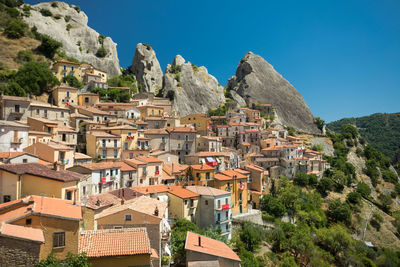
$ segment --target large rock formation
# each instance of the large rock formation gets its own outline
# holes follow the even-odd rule
[[[89,19],[83,11],[77,11],[74,7],[62,2],[48,2],[36,4],[32,6],[33,10],[30,11],[31,15],[28,17],[24,17],[25,22],[31,27],[36,26],[39,33],[46,34],[63,44],[62,50],[66,51],[66,55],[91,64],[95,67],[107,72],[110,77],[121,74],[116,45],[110,37],[106,37],[103,44],[108,53],[104,58],[99,58],[95,55],[98,49],[101,45],[98,40],[99,34],[87,25]],[[40,11],[42,9],[48,9],[53,15],[51,16],[43,16]],[[53,8],[52,3],[56,3],[57,6]],[[68,17],[71,17],[67,23]],[[59,19],[55,18],[59,15]]]
[[[172,63],[167,66],[164,77],[163,89],[164,95],[167,95],[169,91],[174,91],[174,101],[173,101],[175,110],[179,112],[181,116],[184,116],[195,113],[206,113],[211,108],[218,108],[220,105],[225,103],[224,89],[218,82],[214,76],[210,75],[205,67],[198,67],[184,60],[180,55],[177,55]]]
[[[131,71],[136,77],[138,83],[142,88],[143,91],[148,92],[157,92],[162,87],[163,73],[159,63],[156,56],[155,52],[150,45],[140,43],[137,44],[134,57],[132,61]]]
[[[250,52],[248,52],[240,62],[234,76],[229,80],[227,89],[231,91],[233,98],[239,103],[243,103],[243,99],[249,105],[260,102],[266,104],[272,104],[275,109],[280,120],[283,124],[294,127],[299,131],[311,133],[320,133],[314,122],[314,117],[300,93],[285,79],[265,60],[261,57]],[[233,94],[234,91],[238,94]]]

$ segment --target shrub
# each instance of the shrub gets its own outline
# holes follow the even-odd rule
[[[67,24],[66,26],[66,30],[69,32],[72,27],[72,25],[71,24]]]
[[[144,44],[143,42],[143,44],[146,48],[146,49],[150,51],[152,48],[153,47],[149,44]]]
[[[20,14],[19,11],[15,8],[6,7],[5,10],[10,17],[13,18],[18,18]]]
[[[180,82],[180,73],[176,73],[178,74],[175,74],[175,79],[179,84]]]
[[[171,101],[173,101],[175,96],[175,91],[171,90],[170,89],[167,93],[166,97]]]
[[[50,59],[53,59],[56,52],[61,46],[62,48],[62,43],[59,42],[51,38],[50,36],[46,35],[42,35],[42,40],[41,45],[38,46],[37,50]]]
[[[390,195],[386,194],[380,194],[378,197],[378,198],[380,201],[383,207],[383,210],[387,212],[391,211],[390,210],[390,207],[393,202],[393,201]]]
[[[4,30],[4,34],[5,34],[7,38],[16,39],[18,39],[24,36],[28,27],[28,25],[22,21],[18,20],[12,20],[8,22],[6,27]]]
[[[193,64],[191,64],[192,68],[194,72],[198,72],[199,70],[198,66],[197,66]],[[229,92],[229,91],[228,90],[228,92]]]
[[[57,2],[52,2],[51,5],[51,7],[55,8],[59,6],[58,5]]]
[[[342,222],[348,225],[351,221],[351,210],[348,204],[346,203],[342,203],[339,199],[335,199],[335,200],[329,202],[329,204],[327,212],[327,217],[333,222]]]
[[[98,49],[96,53],[96,56],[100,58],[103,58],[107,55],[108,51],[102,46],[99,48]]]
[[[61,19],[61,15],[59,14],[57,14],[53,17],[58,20]]]
[[[74,6],[74,8],[79,14],[81,10],[79,6]]]
[[[180,65],[171,65],[169,71],[169,73],[176,74],[180,72],[181,72],[182,68]]]
[[[52,16],[52,12],[50,10],[42,8],[40,11],[40,13],[44,16],[49,17],[47,16]]]
[[[371,226],[375,228],[378,231],[380,231],[381,223],[383,223],[384,220],[378,213],[374,213],[370,221]]]
[[[294,127],[290,126],[287,127],[288,133],[288,135],[293,136],[295,136],[296,132]]]
[[[322,144],[317,144],[313,146],[312,149],[313,150],[320,152],[321,152],[325,149],[324,148]]]
[[[388,169],[384,170],[382,170],[382,175],[383,179],[387,182],[392,182],[390,183],[396,184],[398,181],[398,179],[395,173]]]
[[[81,88],[82,86],[82,84],[74,75],[70,74],[65,77],[63,77],[63,82],[68,84],[69,86],[77,88]]]
[[[347,195],[347,199],[346,199],[349,203],[354,204],[360,204],[361,200],[361,194],[357,192],[352,192]]]
[[[327,177],[323,177],[318,183],[317,187],[319,192],[324,195],[327,193],[325,192],[332,190],[334,183],[331,179]]]
[[[34,59],[32,51],[26,50],[20,50],[18,53],[16,58],[15,61],[19,63],[23,63],[33,61]]]
[[[357,188],[357,192],[361,194],[361,196],[366,197],[364,198],[368,198],[371,193],[371,189],[370,188],[366,183],[360,182],[359,184],[358,182]]]
[[[98,38],[99,43],[100,43],[102,46],[106,37],[103,35],[99,35]]]
[[[297,185],[302,186],[307,186],[309,183],[309,178],[307,174],[303,173],[297,173],[294,179],[294,181]]]
[[[69,22],[71,18],[71,16],[67,15],[64,17],[65,22]]]
[[[322,131],[325,124],[325,121],[319,117],[316,117],[315,120],[315,122],[319,130],[320,129]]]
[[[271,195],[264,195],[261,199],[260,204],[261,210],[262,210],[276,217],[280,217],[284,215],[286,211],[286,209],[284,205],[276,198]]]

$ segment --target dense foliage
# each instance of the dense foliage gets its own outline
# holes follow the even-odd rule
[[[70,74],[64,77],[63,78],[63,82],[68,84],[69,86],[77,88],[81,88],[83,86],[82,84],[74,75]]]
[[[94,93],[98,93],[102,101],[116,102],[123,103],[127,103],[130,101],[131,95],[130,91],[121,89],[109,89],[99,88],[95,88],[91,90]]]
[[[89,267],[92,265],[88,262],[88,258],[85,253],[80,254],[76,255],[69,252],[67,255],[66,260],[62,261],[56,258],[53,253],[49,254],[47,258],[40,261],[36,266],[37,267]]]
[[[137,82],[135,78],[132,74],[124,74],[119,76],[115,76],[112,78],[108,79],[107,83],[108,83],[109,86],[114,87],[129,87],[132,93],[134,94],[138,92],[137,89]]]

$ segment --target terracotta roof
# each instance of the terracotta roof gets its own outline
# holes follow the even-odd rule
[[[31,117],[29,117],[29,119],[42,122],[43,123],[47,124],[51,124],[58,125],[58,121],[49,120],[45,118]]]
[[[261,150],[263,151],[279,151],[278,147],[268,147],[263,149]]]
[[[92,106],[78,106],[76,107],[80,110],[85,110],[89,112],[94,114],[107,115],[112,115],[108,112],[106,112],[96,108]]]
[[[250,132],[250,133],[254,132],[257,133],[261,131],[257,129],[249,129],[244,131],[247,133]]]
[[[190,165],[190,167],[191,167],[195,170],[208,170],[215,171],[215,168],[212,167],[207,165],[208,164],[198,164],[196,165]]]
[[[87,132],[87,134],[92,135],[96,137],[102,137],[109,138],[107,137],[114,138],[120,138],[119,136],[111,134],[101,131],[96,131],[95,130]]]
[[[204,152],[199,152],[194,154],[194,156],[207,157],[225,157],[229,155],[225,152],[212,152],[202,151]]]
[[[52,136],[50,133],[46,132],[39,131],[35,131],[29,130],[28,134],[30,135],[34,135],[47,136]]]
[[[180,126],[182,127],[171,127],[167,128],[168,133],[169,132],[180,133],[194,133],[197,131],[191,127],[184,127]]]
[[[246,167],[245,168],[251,169],[259,171],[264,171],[264,168],[260,166],[253,164],[248,164],[244,166]]]
[[[218,125],[215,127],[220,128],[228,128],[231,126],[227,125]]]
[[[71,171],[63,170],[59,170],[57,171],[38,163],[24,163],[20,164],[6,164],[0,165],[0,169],[9,172],[20,175],[21,174],[28,174],[32,175],[64,182],[77,181],[81,179],[82,175]]]
[[[20,97],[14,96],[2,95],[0,99],[3,100],[19,101],[24,101],[28,102],[31,100],[27,97]]]
[[[242,146],[250,146],[252,144],[245,142],[241,143]]]
[[[68,143],[60,141],[50,140],[50,141],[46,143],[42,143],[57,150],[75,150],[72,147],[68,146]]]
[[[226,176],[228,176],[232,178],[233,178],[235,175],[237,179],[243,179],[247,178],[247,177],[240,173],[233,170],[226,170],[219,173],[222,174]]]
[[[45,242],[43,232],[41,229],[39,229],[28,227],[21,226],[17,225],[7,224],[4,223],[0,225],[0,236],[5,236],[20,239],[30,240],[31,241],[43,243]]]
[[[29,128],[29,126],[25,124],[19,123],[21,122],[8,121],[4,120],[0,120],[0,126],[18,127],[25,128]]]
[[[201,253],[215,256],[230,259],[236,261],[241,261],[237,254],[227,245],[224,242],[209,238],[192,232],[188,232],[185,244],[185,250],[189,250]],[[199,239],[200,241],[200,247],[199,244]]]
[[[91,195],[89,196],[85,206],[94,210],[95,210],[109,206],[115,205],[119,203],[120,203],[120,201],[118,197],[112,194],[110,194],[107,192],[105,193],[95,195]]]
[[[78,90],[78,88],[73,87],[65,85],[62,85],[58,86],[54,88],[53,89],[53,90],[60,89],[65,89],[74,90]]]
[[[140,193],[144,194],[148,194],[161,193],[170,191],[170,186],[169,186],[161,184],[159,185],[142,186],[138,186],[132,187],[132,189]]]
[[[82,219],[81,211],[81,207],[79,203],[73,204],[73,201],[54,198],[45,197],[37,196],[27,196],[25,198],[10,202],[5,203],[0,206],[0,209],[4,211],[0,216],[0,222],[11,222],[16,220],[22,217],[28,216],[30,214],[44,216],[56,217],[71,220],[78,220],[78,221]],[[15,205],[20,205],[19,207],[15,208],[14,204]],[[7,211],[8,208],[11,211]]]
[[[139,160],[137,159],[126,159],[128,160],[124,160],[124,162],[131,166],[135,167],[136,169],[138,166],[139,165],[147,165],[147,163]]]
[[[83,114],[81,114],[77,112],[74,113],[69,116],[72,118],[83,118],[90,119],[90,117]]]
[[[174,195],[178,197],[183,199],[192,198],[198,197],[199,195],[189,190],[184,188],[181,186],[172,185],[170,186],[171,190],[170,189],[169,193]]]
[[[75,152],[74,157],[79,160],[80,159],[91,159],[93,158],[85,154],[77,152]]]
[[[103,218],[122,211],[127,210],[132,210],[162,219],[167,208],[168,204],[167,202],[160,201],[156,199],[145,196],[139,196],[141,197],[134,198],[130,200],[125,201],[123,205],[121,202],[106,209],[95,215],[95,219]],[[158,216],[155,215],[155,210],[158,209]]]
[[[244,175],[249,174],[250,174],[250,172],[246,170],[238,168],[234,169],[235,172],[238,172]]]
[[[161,175],[163,181],[168,180],[175,180],[175,177],[171,176],[163,169]]]
[[[205,186],[187,186],[186,188],[191,191],[195,193],[200,195],[215,196],[220,196],[229,194],[230,195],[231,193],[227,191],[222,190],[211,187]]]
[[[65,60],[59,60],[54,64],[61,63],[70,64],[77,65],[81,65],[78,63]]]
[[[123,229],[93,230],[80,232],[79,245],[79,253],[86,253],[87,257],[92,258],[102,257],[134,255],[147,254],[151,254],[150,243],[146,228],[127,228]]]
[[[128,171],[135,171],[136,169],[136,168],[129,165],[123,162],[114,162],[118,165],[119,165],[121,169],[119,169],[123,172]]]
[[[137,128],[129,125],[116,125],[118,126],[107,127],[102,129],[111,130],[133,130],[131,131],[137,130]]]
[[[184,165],[177,163],[164,163],[163,166],[163,170],[165,170],[169,175],[178,174],[184,171],[188,168],[189,165]]]
[[[137,159],[137,160],[148,163],[163,163],[163,161],[153,156],[140,156],[135,158]]]
[[[58,132],[64,132],[77,133],[77,132],[74,128],[67,126],[58,126],[57,129]]]
[[[103,162],[91,163],[83,164],[79,165],[81,166],[88,169],[93,171],[94,170],[101,170],[115,168],[121,168],[121,166],[119,163],[111,161],[101,161]]]
[[[29,154],[25,152],[0,152],[0,158],[12,158],[19,155],[24,154]],[[35,157],[37,157],[36,155]]]
[[[168,135],[168,131],[167,133],[166,129],[146,129],[144,132],[145,135],[150,135],[154,134],[155,135],[163,134]]]
[[[155,117],[147,117],[143,120],[148,121],[166,121],[166,119],[162,117],[157,117],[153,116]]]

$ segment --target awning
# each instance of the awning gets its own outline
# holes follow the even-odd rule
[[[162,218],[162,223],[163,221],[164,227],[168,230],[166,231],[171,231],[171,229],[170,225],[166,219],[164,218]]]
[[[205,164],[205,159],[201,159],[201,163],[204,164]]]
[[[215,159],[211,157],[206,157],[207,161],[210,162],[215,162]]]
[[[165,253],[166,253],[170,256],[171,256],[171,252],[168,246],[166,244],[165,249]]]

